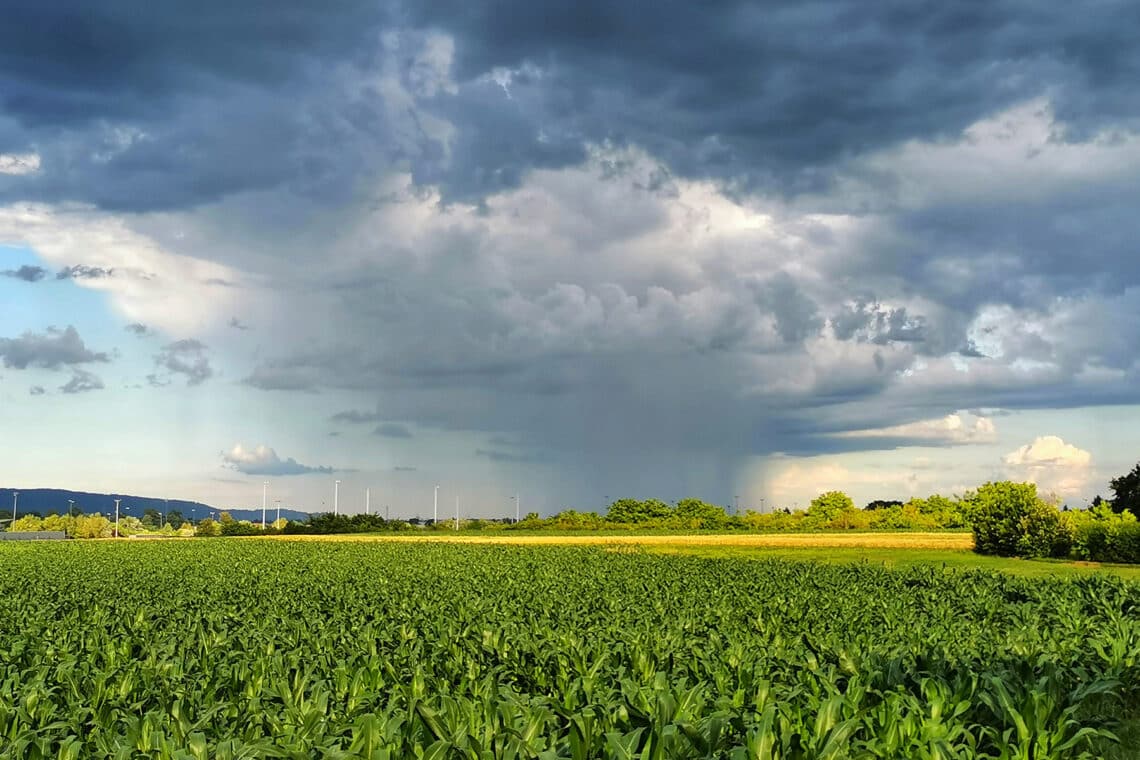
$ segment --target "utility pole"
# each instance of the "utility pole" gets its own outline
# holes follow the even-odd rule
[[[434,487],[433,510],[433,527],[438,521],[438,498],[439,486],[438,484]]]
[[[115,504],[115,536],[116,538],[120,537],[119,528],[119,508],[121,500],[117,498],[114,500]]]
[[[12,515],[11,522],[9,523],[10,529],[15,524],[17,517],[17,508],[19,492],[17,490],[13,494],[13,502]]]
[[[764,497],[759,498],[761,510],[760,508],[761,513],[764,513],[764,509],[765,499]]]
[[[338,506],[339,500],[339,490],[340,480],[336,480],[334,486],[334,516],[339,514],[339,510]]]
[[[455,526],[455,530],[458,531],[459,529],[459,497],[457,494],[456,499],[456,503]]]
[[[261,528],[264,531],[266,527],[267,492],[267,488],[268,482],[263,480],[263,488],[262,511],[263,511]]]
[[[162,517],[162,522],[160,526],[160,529],[166,525],[166,516],[169,511],[169,499],[165,499],[165,508]]]
[[[366,516],[370,514],[370,488],[366,488],[366,499],[365,512]]]
[[[517,492],[514,498],[516,505],[516,515],[515,522],[516,524],[520,522],[520,498]]]
[[[280,515],[281,502],[279,498],[276,501],[276,506],[277,514],[275,522],[279,522],[281,518]]]
[[[74,507],[74,500],[69,499],[68,501],[69,505],[67,516],[71,517]]]

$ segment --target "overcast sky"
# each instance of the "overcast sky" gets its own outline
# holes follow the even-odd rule
[[[440,484],[441,510],[487,515],[536,510],[597,509],[618,496],[705,499],[744,507],[805,505],[818,491],[843,487],[859,501],[959,491],[996,478],[1029,479],[1079,505],[1140,459],[1140,44],[1140,4],[1129,0],[1077,2],[595,2],[591,0],[345,0],[332,13],[309,1],[162,3],[14,0],[0,26],[0,486],[105,490],[245,506],[269,499],[309,510],[331,509],[336,479],[343,511],[389,506],[393,515],[431,514],[433,484]]]

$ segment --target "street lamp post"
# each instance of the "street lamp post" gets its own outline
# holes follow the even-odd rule
[[[433,510],[433,527],[438,521],[438,499],[439,485],[434,485]]]
[[[116,498],[114,501],[115,503],[115,536],[116,538],[120,537],[119,526],[119,510],[121,499]]]
[[[14,525],[17,518],[17,510],[19,491],[13,493],[13,499],[12,520],[10,525]]]
[[[280,515],[281,502],[279,498],[276,501],[276,518],[275,522],[279,522],[281,518]]]
[[[456,532],[459,530],[459,497],[457,494],[456,499],[455,527]]]
[[[516,503],[516,511],[515,522],[516,524],[520,522],[521,508],[520,496],[516,493],[514,499]]]
[[[339,514],[339,490],[340,480],[336,480],[334,484],[334,516]]]
[[[74,500],[70,499],[68,500],[69,506],[67,515],[69,518],[72,514],[74,507]]]

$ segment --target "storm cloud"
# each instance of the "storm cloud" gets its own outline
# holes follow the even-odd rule
[[[330,446],[325,425],[370,425],[360,457],[451,436],[475,465],[542,471],[554,488],[613,490],[660,481],[663,493],[721,495],[749,459],[927,447],[980,447],[993,441],[988,423],[951,424],[963,410],[1073,409],[1140,402],[1140,220],[1140,48],[1132,39],[1140,7],[1125,0],[1034,8],[1015,2],[873,6],[851,0],[799,3],[630,3],[425,0],[344,5],[334,13],[290,1],[260,13],[223,3],[121,14],[112,5],[18,4],[0,32],[0,155],[23,156],[20,172],[0,173],[0,237],[22,241],[73,286],[104,292],[139,335],[199,336],[169,343],[153,358],[152,384],[201,385],[217,374],[240,379],[227,390],[313,416]],[[69,331],[0,339],[5,366],[50,368],[105,359]],[[251,467],[328,472],[242,449]],[[49,270],[24,267],[4,274],[35,282]]]

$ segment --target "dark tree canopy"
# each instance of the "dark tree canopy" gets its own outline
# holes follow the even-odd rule
[[[1110,481],[1110,487],[1113,492],[1112,507],[1115,512],[1129,511],[1140,517],[1140,462],[1129,473],[1116,478]]]

